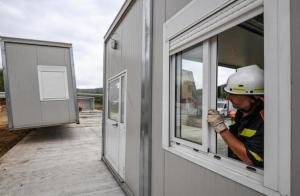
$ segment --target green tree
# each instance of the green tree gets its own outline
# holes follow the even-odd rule
[[[4,84],[3,73],[3,69],[0,69],[0,91],[3,92],[4,92]]]

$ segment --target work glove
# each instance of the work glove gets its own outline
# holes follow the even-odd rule
[[[227,129],[227,127],[224,122],[224,118],[220,115],[218,111],[214,109],[209,109],[208,112],[207,120],[209,124],[209,125],[213,127],[217,133],[219,133],[226,129]]]

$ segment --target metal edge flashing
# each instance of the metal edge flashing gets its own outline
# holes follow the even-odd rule
[[[77,95],[77,99],[94,99],[94,97],[88,96],[90,97],[78,96]]]
[[[140,152],[139,181],[139,196],[151,196],[151,171],[152,163],[151,165],[152,157],[151,155],[152,151],[152,95],[152,41],[152,0],[143,0],[143,9],[142,24],[143,22],[142,31],[142,52],[141,85],[141,109],[140,142]]]
[[[134,196],[134,194],[133,193],[129,187],[120,176],[114,169],[106,158],[103,155],[102,160],[114,178],[117,182],[124,193],[128,196]]]
[[[109,39],[114,30],[116,29],[123,19],[128,11],[129,11],[131,7],[134,3],[137,0],[126,0],[119,11],[114,20],[105,34],[104,38],[105,42]]]
[[[71,48],[73,47],[69,48],[70,62],[71,66],[70,64],[72,78],[73,90],[72,94],[73,94],[74,99],[74,103],[76,118],[76,123],[79,124],[80,124],[79,115],[79,111],[77,99],[77,90],[76,86],[75,71],[74,67],[73,52],[73,48]]]
[[[179,31],[170,37],[168,37],[168,40],[171,40],[181,35],[182,33],[187,31],[191,29],[195,26],[213,15],[218,12],[234,3],[239,0],[226,0],[218,5],[215,9],[210,12],[205,14],[197,20],[183,28]],[[170,18],[166,21],[166,26],[168,26],[170,22],[176,20],[176,19],[181,13],[186,11],[187,8],[193,5],[193,1],[190,1],[187,5]]]
[[[103,105],[102,110],[102,160],[105,160],[103,159],[105,156],[105,145],[106,129],[106,125],[105,121],[106,117],[106,44],[104,40],[103,47],[104,45],[103,52],[103,88],[102,105]]]
[[[41,128],[46,128],[59,126],[68,125],[71,123],[75,123],[72,121],[70,122],[61,123],[47,124],[43,125],[29,126],[15,127],[11,129],[9,129],[9,131],[24,130],[31,130]]]
[[[8,122],[8,126],[9,130],[15,129],[14,128],[12,113],[11,106],[12,108],[11,102],[11,98],[9,89],[9,85],[8,70],[6,58],[6,51],[5,44],[4,40],[1,39],[1,53],[2,57],[3,75],[4,85],[6,101],[7,109]]]
[[[8,43],[12,43],[27,44],[32,45],[47,46],[60,47],[67,48],[71,48],[72,46],[72,44],[71,43],[67,43],[51,41],[37,40],[21,38],[10,37],[0,36],[0,40],[1,40]]]

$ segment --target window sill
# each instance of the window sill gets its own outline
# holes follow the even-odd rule
[[[212,153],[195,152],[183,147],[179,146],[174,146],[170,147],[164,147],[164,150],[183,158],[196,164],[200,166],[210,170],[225,177],[252,189],[263,194],[269,195],[280,196],[278,192],[268,188],[263,185],[263,175],[243,169],[240,167],[231,164],[224,160],[218,160],[214,158]]]

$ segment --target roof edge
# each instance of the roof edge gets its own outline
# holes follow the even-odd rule
[[[67,43],[51,41],[38,40],[22,38],[8,37],[4,36],[0,36],[0,41],[4,42],[13,43],[17,43],[30,44],[35,45],[50,46],[61,47],[68,48],[72,48],[72,44],[71,43]]]
[[[130,8],[136,0],[126,0],[122,6],[119,11],[109,28],[105,34],[104,39],[105,43],[107,40],[118,26],[123,19],[126,14]]]

